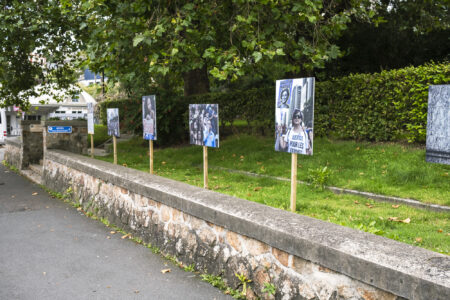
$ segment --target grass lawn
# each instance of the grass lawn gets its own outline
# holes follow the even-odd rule
[[[299,156],[298,178],[306,181],[310,169],[322,168],[327,165],[331,173],[327,184],[337,186],[416,199],[426,202],[450,205],[450,166],[425,163],[424,149],[411,146],[395,144],[377,144],[337,141],[325,139],[315,139],[314,157]],[[449,214],[428,211],[400,205],[398,208],[390,203],[381,203],[356,196],[335,194],[304,185],[298,185],[297,198],[297,212],[320,219],[369,232],[446,254],[450,254],[450,229]],[[289,178],[290,174],[290,154],[274,152],[273,147],[273,139],[241,135],[222,141],[219,149],[208,148],[209,165],[229,168]],[[210,168],[209,174],[209,185],[212,190],[283,209],[289,209],[290,183],[267,178],[257,178]],[[158,149],[154,153],[155,170],[158,175],[198,186],[203,186],[202,162],[202,147],[194,146]],[[148,171],[148,142],[137,138],[130,141],[118,144],[118,163],[144,171]],[[112,162],[112,155],[100,159]]]
[[[111,138],[107,133],[107,126],[105,125],[99,124],[95,124],[94,127],[94,144],[95,146],[99,146],[100,145],[106,141]],[[91,144],[90,135],[88,135],[88,136],[88,147],[89,149]]]

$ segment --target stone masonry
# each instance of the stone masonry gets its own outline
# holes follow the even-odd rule
[[[347,253],[365,251],[361,248],[336,253],[319,244],[322,238],[318,234],[316,240],[311,243],[300,241],[293,251],[286,251],[297,243],[293,240],[283,240],[283,234],[270,231],[266,228],[249,223],[244,226],[247,230],[263,237],[258,239],[242,233],[235,223],[230,221],[230,213],[224,209],[228,204],[209,203],[213,209],[200,202],[191,204],[185,201],[195,202],[195,197],[219,194],[183,184],[182,191],[177,191],[173,185],[181,185],[166,179],[118,166],[113,166],[106,171],[110,164],[60,151],[47,151],[44,163],[44,182],[49,188],[64,193],[71,192],[72,200],[81,204],[84,208],[143,239],[143,241],[159,247],[163,253],[173,255],[185,265],[195,264],[195,269],[222,276],[233,288],[238,288],[240,282],[235,274],[243,275],[250,280],[247,296],[250,300],[257,297],[264,299],[377,299],[448,299],[450,289],[449,278],[449,258],[423,249],[401,244],[398,249],[406,248],[405,259],[406,269],[411,268],[410,274],[404,275],[400,267],[394,266],[385,274],[383,262],[372,268],[369,261],[364,261],[361,256],[352,256],[352,260],[347,259]],[[435,278],[419,275],[419,267],[406,259],[408,255],[425,255],[429,260],[423,268],[431,268]],[[298,215],[270,208],[263,208],[268,219],[279,213],[284,224],[294,224]],[[357,235],[368,248],[374,238],[383,250],[383,244],[399,243],[358,231]],[[244,202],[243,206],[253,206],[252,211],[241,211],[239,218],[258,218],[251,215],[262,205]],[[275,297],[262,291],[265,284],[273,284],[276,288]],[[320,224],[328,228],[339,226],[315,220],[310,222]],[[149,191],[144,181],[154,179],[153,190]],[[344,242],[347,247],[358,246],[350,242],[353,237],[349,235]],[[220,200],[232,202],[234,198],[222,195]],[[332,233],[330,237],[335,243],[340,243],[339,238]],[[127,182],[128,174],[135,174],[135,180]],[[389,259],[383,253],[374,260]],[[301,244],[308,245],[307,249],[298,250]],[[364,268],[364,274],[357,274],[360,267]],[[304,231],[313,232],[312,227],[305,227]],[[316,256],[325,256],[318,262]],[[430,260],[434,260],[435,264],[431,265]],[[353,231],[345,227],[346,232]],[[303,251],[305,255],[297,255]]]

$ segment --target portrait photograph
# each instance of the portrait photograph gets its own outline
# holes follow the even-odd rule
[[[279,80],[276,81],[275,118],[275,150],[277,151],[309,155],[313,155],[313,135],[314,101],[314,88],[315,80],[312,76],[308,78],[303,78]]]
[[[219,147],[219,133],[218,104],[189,104],[189,124],[190,140],[190,144],[199,145],[210,147]]]
[[[88,130],[88,134],[94,134],[94,107],[93,103],[87,103],[87,114]]]
[[[113,136],[120,137],[119,124],[119,109],[117,108],[108,108],[107,111],[107,122],[108,134],[109,136]]]
[[[142,108],[143,130],[143,138],[146,140],[157,140],[156,127],[156,98],[154,94],[149,96],[142,96]]]

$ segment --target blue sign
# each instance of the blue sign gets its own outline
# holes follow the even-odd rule
[[[48,126],[48,133],[72,133],[72,126]]]

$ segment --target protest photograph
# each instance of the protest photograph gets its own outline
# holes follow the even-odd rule
[[[142,107],[143,129],[143,138],[146,140],[157,140],[156,127],[156,104],[155,95],[148,96],[142,96]]]
[[[314,87],[315,81],[313,77],[308,78],[304,78],[280,80],[276,80],[276,98],[275,102],[276,106],[275,125],[275,150],[277,151],[309,155],[313,155],[313,128],[314,106]]]
[[[117,108],[108,108],[107,111],[107,122],[108,134],[109,136],[113,136],[120,137],[119,124],[119,109]]]
[[[210,147],[219,147],[218,104],[189,104],[189,121],[190,143],[196,145],[200,145]]]

